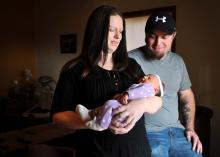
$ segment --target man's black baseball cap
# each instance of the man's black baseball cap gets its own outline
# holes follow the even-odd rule
[[[146,23],[145,29],[145,33],[152,33],[157,30],[161,31],[168,34],[171,34],[176,31],[176,24],[174,19],[169,13],[165,12],[156,12],[152,14],[151,14]]]

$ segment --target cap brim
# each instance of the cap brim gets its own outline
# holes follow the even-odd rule
[[[149,32],[153,33],[157,31],[160,31],[170,35],[174,33],[176,31],[174,29],[170,29],[163,27],[159,26],[157,27],[156,27],[150,30]]]

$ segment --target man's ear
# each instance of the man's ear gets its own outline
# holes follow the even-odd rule
[[[147,38],[149,37],[149,33],[145,32],[145,42],[147,45]]]

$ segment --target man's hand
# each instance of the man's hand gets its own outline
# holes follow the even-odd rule
[[[200,140],[197,134],[194,130],[186,130],[186,132],[187,140],[192,142],[194,152],[195,150],[196,152],[201,154],[203,150],[201,141]]]

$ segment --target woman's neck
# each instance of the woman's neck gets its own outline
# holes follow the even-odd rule
[[[98,65],[104,69],[108,70],[112,70],[114,66],[112,57],[112,53],[110,54],[108,53],[106,57],[106,60],[104,60],[103,52],[101,56],[101,57],[98,63]]]

